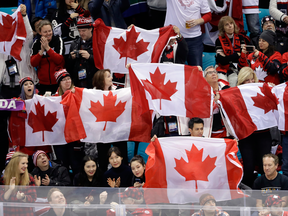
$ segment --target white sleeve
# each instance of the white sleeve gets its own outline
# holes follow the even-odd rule
[[[283,21],[283,19],[286,15],[279,10],[278,11],[277,4],[277,0],[270,0],[269,8],[269,12],[271,16],[275,19],[279,21]]]
[[[203,0],[202,3],[202,4],[201,8],[200,13],[203,14],[211,12],[209,5],[207,0]]]

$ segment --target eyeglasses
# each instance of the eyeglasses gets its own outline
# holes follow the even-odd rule
[[[71,78],[69,77],[65,78],[62,79],[63,82],[70,81],[71,81]]]

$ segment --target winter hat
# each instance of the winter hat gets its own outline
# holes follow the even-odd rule
[[[131,187],[127,187],[129,188],[126,188],[124,192],[120,193],[120,197],[123,198],[128,198],[128,197],[138,200],[140,200],[143,196],[142,192],[137,188]]]
[[[199,202],[201,206],[204,206],[206,203],[207,202],[211,200],[213,200],[216,204],[216,201],[214,197],[215,196],[213,196],[210,194],[203,194],[200,198]]]
[[[261,38],[268,42],[270,46],[271,45],[274,45],[276,35],[273,31],[269,30],[266,30],[262,32],[260,36],[260,38]]]
[[[56,71],[54,75],[55,78],[58,84],[60,84],[61,80],[65,77],[69,76],[70,78],[70,75],[67,71],[66,69],[59,69],[61,70]]]
[[[33,79],[32,81],[31,77],[26,77],[22,78],[19,82],[20,86],[21,89],[23,85],[26,81],[31,81],[34,85]]]
[[[78,17],[77,26],[78,30],[80,28],[92,28],[92,17],[90,16],[90,12],[87,10],[85,10],[83,14],[82,14]]]
[[[39,155],[43,153],[44,154],[46,155],[49,160],[49,158],[47,154],[45,154],[47,153],[42,150],[40,150],[36,151],[32,156],[32,159],[35,166],[37,166],[37,159]]]
[[[271,21],[275,24],[273,25],[276,25],[276,21],[275,20],[272,16],[268,15],[270,16],[266,16],[262,18],[261,23],[261,27],[263,28],[264,23],[270,21]]]
[[[12,157],[15,152],[16,151],[12,151],[10,152],[6,155],[5,167],[6,166],[7,166],[10,161]]]
[[[276,205],[282,202],[286,202],[283,200],[281,200],[280,196],[276,195],[271,195],[269,196],[268,196],[265,202],[265,206],[270,207],[273,205]]]

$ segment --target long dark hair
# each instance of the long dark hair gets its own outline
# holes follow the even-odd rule
[[[97,187],[101,187],[102,177],[103,172],[99,169],[97,160],[93,156],[87,155],[82,159],[80,174],[79,172],[79,181],[78,186],[88,186]],[[90,181],[89,181],[86,173],[84,169],[85,163],[89,161],[94,161],[96,165],[97,168],[92,180],[92,185],[90,185]]]
[[[68,14],[67,9],[66,3],[65,0],[60,0],[59,2],[58,13],[62,15]]]
[[[274,45],[270,45],[269,43],[268,50],[267,48],[266,52],[263,53],[269,58],[274,54],[276,50]]]
[[[99,70],[94,74],[92,82],[93,87],[95,87],[95,88],[100,90],[104,90],[105,84],[105,79],[104,75],[107,70],[111,75],[111,70],[109,69],[102,69],[100,70]],[[112,88],[110,85],[109,90],[113,89]]]

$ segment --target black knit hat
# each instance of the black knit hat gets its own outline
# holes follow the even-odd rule
[[[26,77],[22,78],[19,82],[20,86],[21,89],[23,85],[26,81],[31,81],[34,85],[33,79],[32,81],[31,77]]]
[[[61,70],[56,71],[54,75],[55,78],[58,84],[60,84],[61,80],[65,77],[69,76],[70,78],[70,75],[67,71],[66,69],[59,69]]]
[[[275,19],[271,16],[269,15],[270,16],[266,16],[262,18],[261,23],[262,29],[264,24],[264,23],[270,21],[272,21],[274,24],[275,27],[276,23]]]
[[[261,39],[263,39],[269,43],[269,45],[274,45],[276,39],[276,35],[273,31],[269,30],[266,30],[262,32],[260,36]]]

